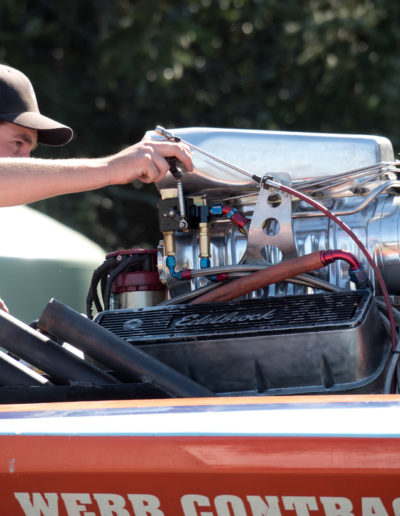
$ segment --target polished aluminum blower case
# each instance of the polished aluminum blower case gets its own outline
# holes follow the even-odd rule
[[[395,174],[388,174],[384,164],[394,163],[394,154],[391,142],[387,138],[378,136],[205,128],[175,129],[174,134],[224,160],[261,177],[267,175],[291,182],[293,187],[302,189],[310,181],[318,182],[364,167],[377,167],[374,173],[353,181],[351,176],[334,188],[305,189],[306,193],[313,195],[354,230],[376,261],[390,292],[400,295],[400,252],[400,203],[397,193],[400,183]],[[219,266],[243,263],[267,265],[316,251],[336,248],[348,250],[365,262],[363,255],[350,237],[320,212],[299,201],[283,195],[279,207],[268,205],[268,192],[259,189],[254,181],[194,151],[194,171],[182,177],[185,196],[193,199],[204,197],[211,203],[228,201],[251,220],[247,238],[227,221],[211,224],[211,266]],[[199,263],[198,235],[193,231],[176,233],[176,256],[177,268],[197,268]],[[164,263],[160,260],[160,275],[167,283],[172,297],[204,285],[203,281],[179,282],[169,276]],[[322,278],[340,287],[349,288],[347,268],[337,263],[317,273]],[[162,195],[176,185],[176,180],[169,174],[156,185]],[[284,295],[301,292],[289,286],[285,288],[280,287],[269,294]],[[266,233],[263,223],[272,220],[280,229],[277,234]]]

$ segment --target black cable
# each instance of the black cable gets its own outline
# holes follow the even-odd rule
[[[97,311],[100,312],[103,310],[100,300],[98,296],[97,289],[99,282],[105,277],[107,273],[110,268],[115,267],[116,258],[112,257],[105,260],[98,268],[94,270],[91,281],[89,291],[87,296],[86,303],[87,315],[89,319],[93,319],[92,310],[92,306],[94,302]]]
[[[114,281],[117,276],[129,265],[136,262],[141,262],[141,256],[139,255],[133,254],[124,259],[109,275],[106,281],[103,297],[104,307],[105,311],[109,309],[110,302],[111,288]]]

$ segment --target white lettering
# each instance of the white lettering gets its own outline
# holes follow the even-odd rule
[[[282,516],[282,510],[294,511],[294,516],[311,516],[311,511],[319,511],[326,516],[380,516],[400,516],[400,497],[392,499],[393,513],[387,510],[385,503],[389,509],[390,499],[377,497],[359,497],[357,503],[361,503],[361,515],[354,511],[354,502],[350,498],[333,496],[323,496],[319,497],[309,496],[289,496],[255,495],[239,496],[231,494],[224,494],[218,495],[213,499],[201,494],[188,494],[181,497],[180,502],[183,511],[182,516]],[[29,492],[15,492],[14,496],[23,511],[24,516],[60,516],[60,512],[69,516],[166,516],[160,506],[160,500],[157,496],[149,494],[84,493],[51,493]],[[59,496],[65,506],[65,511],[60,502]]]
[[[90,504],[92,503],[90,495],[87,493],[61,493],[61,497],[63,498],[66,509],[68,516],[96,516],[95,512],[86,512],[87,509],[86,504]]]
[[[58,516],[59,513],[58,508],[58,497],[57,493],[43,493],[48,503],[46,503],[41,494],[36,492],[32,493],[32,502],[30,498],[30,493],[20,492],[16,492],[14,495],[20,505],[26,516]]]
[[[309,496],[283,496],[282,499],[285,509],[290,510],[295,510],[297,516],[310,516],[309,510],[318,510],[317,502],[315,497]]]
[[[276,311],[275,309],[274,309],[267,312],[244,314],[237,311],[215,315],[207,315],[203,316],[200,314],[194,314],[186,315],[179,319],[175,323],[175,327],[199,326],[204,324],[213,325],[219,325],[238,322],[255,321],[270,321],[273,317]]]
[[[340,497],[320,497],[320,500],[324,507],[325,513],[326,516],[354,516],[353,512],[353,506],[351,502],[348,498]]]
[[[100,511],[100,516],[130,516],[129,511],[125,507],[125,501],[124,497],[116,494],[112,494],[94,493],[93,496],[97,503]]]
[[[181,499],[181,505],[185,516],[213,516],[213,512],[203,512],[205,511],[197,512],[202,508],[210,508],[210,501],[208,497],[201,495],[193,494],[184,495]]]
[[[281,516],[281,512],[279,506],[279,500],[277,496],[265,496],[266,504],[261,496],[246,496],[247,499],[251,508],[252,516]]]
[[[362,516],[389,516],[380,498],[376,497],[362,497]]]
[[[400,516],[400,498],[395,498],[392,503],[393,511],[394,512],[394,516]]]
[[[233,516],[246,516],[246,511],[242,500],[238,496],[230,495],[218,495],[214,501],[218,516],[232,516],[231,508],[233,512]]]
[[[156,496],[147,494],[128,494],[128,497],[132,505],[134,512],[135,516],[164,516],[163,510],[160,510],[160,500]]]

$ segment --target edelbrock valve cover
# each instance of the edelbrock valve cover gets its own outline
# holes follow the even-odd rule
[[[379,381],[390,346],[385,340],[381,326],[376,324],[378,314],[370,292],[353,292],[294,296],[283,298],[275,297],[237,302],[196,305],[182,305],[101,312],[96,318],[96,322],[121,337],[138,346],[144,351],[218,393],[241,394],[267,393],[274,394],[313,392],[359,391],[366,385]]]

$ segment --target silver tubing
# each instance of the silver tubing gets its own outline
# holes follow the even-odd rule
[[[376,188],[359,204],[352,209],[332,212],[333,215],[338,216],[344,216],[353,214],[358,212],[362,210],[374,199],[381,193],[391,187],[400,187],[400,181],[395,181],[389,180],[384,183]],[[325,217],[324,213],[317,211],[310,212],[292,212],[292,218],[313,217]]]

